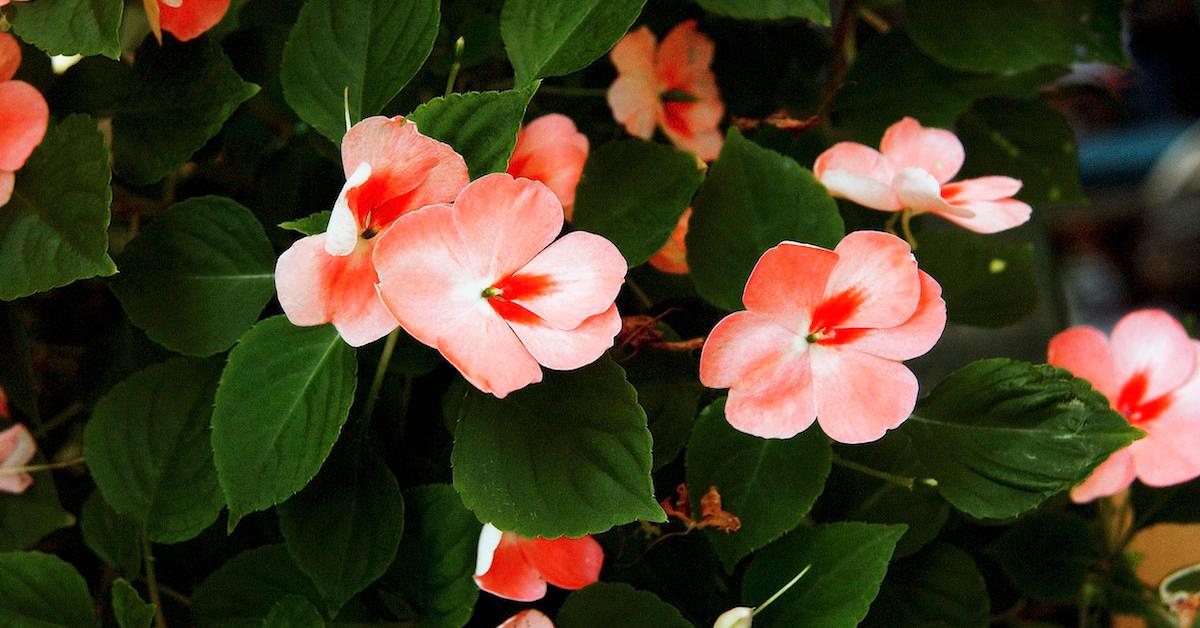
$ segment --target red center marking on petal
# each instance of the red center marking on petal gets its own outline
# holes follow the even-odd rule
[[[1139,372],[1129,379],[1120,390],[1115,405],[1116,409],[1132,423],[1139,423],[1149,421],[1160,416],[1171,404],[1173,395],[1167,394],[1151,400],[1145,401],[1143,399],[1148,389],[1148,378],[1145,372]]]
[[[489,304],[497,314],[507,321],[520,324],[535,324],[542,320],[539,316],[519,305],[510,301],[504,300],[494,297],[488,298]]]
[[[532,324],[541,321],[540,317],[512,301],[543,295],[556,284],[550,275],[524,274],[515,274],[504,279],[485,291],[485,295],[492,308],[505,320],[516,323]]]
[[[848,320],[865,300],[865,296],[860,288],[853,287],[828,298],[821,302],[814,311],[812,322],[810,326],[810,334],[835,329]]]
[[[693,103],[678,101],[668,101],[663,103],[664,117],[663,123],[665,127],[682,136],[687,137],[692,137],[693,133],[687,122],[686,115],[687,111],[693,106]]]

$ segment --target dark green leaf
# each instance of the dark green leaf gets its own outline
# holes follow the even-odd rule
[[[97,403],[84,434],[84,451],[89,468],[106,501],[146,530],[152,540],[165,543],[180,542],[194,537],[215,521],[223,505],[214,467],[208,429],[212,413],[213,397],[220,371],[220,362],[213,360],[204,361],[176,359],[144,369],[118,384]]]
[[[806,18],[823,25],[830,25],[830,14],[828,0],[696,0],[704,9],[710,12],[737,18],[760,20],[794,18]]]
[[[503,172],[507,167],[527,105],[541,83],[536,81],[521,88],[499,92],[479,92],[457,93],[432,99],[417,107],[408,117],[418,125],[421,133],[450,145],[466,162],[472,179],[493,172]]]
[[[987,554],[996,561],[1021,592],[1035,600],[1047,602],[1070,602],[1081,598],[1089,568],[1103,559],[1103,545],[1093,532],[1087,521],[1073,514],[1047,511],[1034,513],[1021,519],[987,549]]]
[[[0,551],[9,551],[27,549],[55,530],[73,525],[76,518],[62,508],[52,472],[45,471],[32,474],[34,478],[33,485],[20,495],[3,494],[0,498]],[[39,454],[31,460],[31,464],[42,464],[47,461]]]
[[[120,628],[149,628],[156,613],[155,606],[144,601],[130,583],[124,579],[117,579],[112,585],[112,607],[114,616]]]
[[[326,623],[315,607],[304,597],[296,595],[286,595],[276,602],[263,622],[263,628],[324,628]]]
[[[93,628],[98,626],[92,607],[92,602],[86,583],[73,566],[54,556],[38,552],[0,553],[0,625],[24,628],[46,628],[53,626],[72,628]]]
[[[1158,523],[1200,523],[1200,481],[1192,481],[1168,487],[1149,487],[1139,482],[1134,483],[1131,492],[1132,505],[1138,528]]]
[[[336,441],[350,410],[358,378],[355,351],[344,343],[332,326],[294,327],[282,315],[263,320],[245,334],[230,354],[217,391],[212,422],[212,442],[218,477],[230,509],[229,526],[230,531],[244,515],[280,503],[304,487],[315,476]]]
[[[138,50],[134,68],[138,76],[136,92],[128,95],[117,105],[113,119],[113,150],[116,172],[122,177],[136,184],[149,184],[160,180],[189,158],[219,132],[226,121],[240,105],[258,92],[258,86],[246,82],[237,74],[217,43],[206,37],[185,44],[173,43],[161,46],[149,38]]]
[[[520,85],[539,78],[564,75],[583,68],[610,49],[626,32],[640,13],[646,0],[580,0],[548,3],[537,0],[506,0],[501,15],[501,31],[507,52],[516,73],[516,83]]]
[[[622,363],[629,381],[637,390],[638,402],[646,412],[653,441],[653,465],[656,470],[672,462],[683,448],[691,434],[704,388],[697,380],[698,356],[692,353],[648,350],[639,352]],[[672,331],[667,339],[679,340]]]
[[[81,533],[85,544],[107,564],[116,568],[126,577],[135,578],[139,575],[142,562],[142,527],[138,521],[117,512],[106,502],[100,490],[95,490],[84,503],[80,518]]]
[[[795,628],[814,627],[827,628],[854,627],[864,618],[883,581],[897,541],[904,532],[905,526],[858,523],[835,523],[799,528],[756,554],[745,574],[742,590],[743,604],[758,606],[809,565],[809,570],[795,585],[755,618],[754,626]]]
[[[863,626],[870,628],[986,628],[989,624],[990,601],[983,577],[970,555],[954,546],[943,543],[933,543],[916,555],[893,563]]]
[[[30,334],[20,308],[16,304],[0,301],[0,346],[5,346],[6,358],[0,361],[0,387],[5,391],[14,420],[20,420],[20,415],[27,417],[26,421],[33,427],[40,426],[40,414],[38,406],[38,383],[34,372]]]
[[[350,444],[335,453],[314,481],[278,508],[280,529],[295,562],[321,592],[329,612],[332,616],[352,597],[384,574],[395,558],[404,529],[404,501],[395,477],[385,464],[372,452]]]
[[[707,536],[729,572],[745,556],[778,538],[798,525],[821,493],[831,467],[831,452],[828,438],[818,430],[810,429],[790,439],[764,439],[739,432],[730,426],[724,416],[725,398],[714,402],[701,412],[687,446],[687,480],[694,510],[698,512],[700,498],[714,485],[722,496],[722,508],[740,518],[742,529],[732,533],[711,530]]]
[[[572,593],[563,605],[556,618],[556,625],[560,628],[610,628],[618,625],[624,628],[691,628],[692,624],[685,620],[677,609],[663,601],[654,593],[637,590],[627,584],[599,582]]]
[[[471,389],[461,410],[452,457],[454,484],[465,504],[480,520],[523,535],[552,538],[598,533],[635,520],[665,521],[665,516],[654,498],[650,475],[652,443],[644,412],[637,403],[635,390],[625,380],[624,372],[611,359],[602,358],[591,365],[571,372],[546,371],[544,381],[500,399]]]
[[[1052,2],[1037,0],[1011,0],[1004,2],[985,0],[961,0],[949,3],[932,0],[907,0],[905,13],[910,34],[922,49],[943,64],[963,70],[986,72],[1018,72],[1049,64],[1068,65],[1075,62],[1090,61],[1125,64],[1121,39],[1120,14],[1124,3],[1114,0],[1059,0]]]
[[[123,0],[55,0],[48,2],[18,2],[9,7],[8,19],[12,23],[13,29],[22,39],[37,46],[52,55],[71,55],[80,54],[86,56],[101,54],[114,59],[119,57],[121,50],[119,31],[124,4]]]
[[[602,235],[614,243],[632,267],[643,263],[667,242],[703,178],[702,166],[692,154],[679,151],[667,145],[634,140],[624,140],[606,144],[589,156],[576,192],[576,202],[572,220],[576,228]]]
[[[1086,202],[1078,174],[1078,160],[1073,133],[1061,114],[1040,101],[1025,102],[998,98],[992,98],[977,103],[958,120],[957,129],[966,151],[966,161],[959,178],[998,175],[1010,176],[1021,180],[1024,185],[1016,197],[1037,207],[1049,204]]]
[[[128,246],[120,257],[122,272],[112,281],[112,288],[133,323],[145,330],[150,338],[174,351],[190,355],[206,356],[226,350],[256,321],[263,308],[274,294],[274,251],[261,225],[249,210],[232,200],[223,197],[209,196],[185,200],[147,226]]]
[[[324,210],[299,219],[282,223],[278,225],[281,228],[297,232],[307,236],[323,233],[327,230],[329,220],[331,216],[331,210]]]
[[[320,604],[320,594],[294,563],[283,544],[256,548],[235,556],[207,578],[196,590],[193,598],[192,617],[198,628],[261,628],[265,619],[280,599],[292,595],[299,595],[314,605]]]
[[[405,532],[396,560],[385,579],[386,590],[397,590],[418,617],[421,625],[433,628],[450,627],[457,628],[465,625],[470,618],[479,590],[473,579],[480,524],[449,485],[424,485],[406,491]]]
[[[1005,359],[993,359],[977,361],[955,372],[919,403],[914,415],[898,430],[911,438],[915,453],[928,474],[938,481],[938,491],[959,510],[980,518],[1009,518],[1033,508],[1049,497],[1080,482],[1112,453],[1132,443],[1141,433],[1110,407],[1109,401],[1086,382],[1059,368]]]
[[[918,237],[920,245],[916,252],[921,268],[937,279],[943,290],[942,297],[946,302],[948,321],[956,323],[984,327],[1003,327],[1020,321],[1032,314],[1038,307],[1039,293],[1031,243],[1008,243],[993,235],[984,235],[954,228],[921,231]]]
[[[0,285],[0,299],[10,300],[66,285],[76,280],[116,273],[116,267],[107,254],[111,198],[109,156],[102,136],[94,120],[86,116],[72,116],[50,126],[45,137],[18,174],[12,198],[0,211],[0,275],[5,279]]]
[[[790,159],[746,140],[735,128],[731,128],[717,161],[713,163],[694,203],[694,210],[686,240],[689,267],[698,292],[711,303],[727,310],[741,309],[741,297],[746,281],[759,258],[765,251],[787,239],[832,248],[843,235],[844,229],[836,204],[811,172]]]
[[[301,118],[335,143],[339,143],[346,130],[346,101],[348,97],[350,121],[354,122],[379,113],[409,81],[429,55],[438,32],[440,13],[438,0],[309,0],[300,12],[284,49],[280,76],[286,100]]]

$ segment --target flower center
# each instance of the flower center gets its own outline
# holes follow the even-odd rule
[[[1148,378],[1144,372],[1139,372],[1130,378],[1121,389],[1115,403],[1115,409],[1123,415],[1133,424],[1149,421],[1157,417],[1170,406],[1173,397],[1169,394],[1163,395],[1155,399],[1147,400],[1143,399],[1148,389]]]
[[[695,103],[699,101],[698,97],[684,90],[677,88],[673,88],[661,93],[660,97],[663,102]]]

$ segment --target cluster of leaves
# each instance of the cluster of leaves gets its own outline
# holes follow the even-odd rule
[[[532,112],[565,111],[592,140],[593,149],[577,192],[574,226],[609,237],[634,268],[621,312],[657,315],[667,334],[704,334],[723,312],[740,308],[742,287],[761,252],[785,239],[832,247],[849,228],[880,228],[883,217],[833,200],[805,166],[835,139],[876,143],[884,127],[905,115],[956,130],[967,148],[966,174],[1004,174],[1026,182],[1019,196],[1039,209],[1081,200],[1071,132],[1040,89],[1074,61],[1123,62],[1116,0],[849,2],[835,25],[824,0],[577,1],[490,0],[253,0],[238,2],[207,36],[186,44],[149,38],[137,1],[37,0],[5,8],[12,30],[29,45],[21,76],[47,93],[54,119],[45,140],[18,175],[13,201],[0,210],[0,382],[46,452],[82,453],[87,475],[37,473],[31,490],[0,502],[0,624],[145,627],[159,611],[173,623],[201,626],[460,625],[498,623],[514,608],[480,596],[471,576],[480,521],[528,536],[598,535],[608,555],[602,583],[548,601],[562,626],[705,626],[729,606],[759,604],[807,565],[809,574],[754,621],[769,626],[988,625],[992,609],[1015,621],[1075,616],[1077,606],[1154,615],[1152,601],[1138,589],[1118,542],[1104,542],[1092,510],[1069,507],[1061,494],[1139,434],[1084,381],[1056,368],[1005,357],[969,363],[951,341],[940,347],[928,372],[955,371],[930,390],[905,425],[869,447],[834,446],[816,427],[790,440],[763,440],[734,431],[723,418],[724,399],[700,388],[695,355],[621,346],[591,366],[559,374],[501,400],[472,389],[427,348],[404,336],[355,351],[330,327],[295,328],[272,304],[274,259],[295,234],[320,232],[342,179],[336,151],[348,117],[403,114],[465,156],[472,178],[504,169],[520,125]],[[764,124],[745,132],[730,128],[721,156],[704,171],[691,156],[662,143],[623,139],[598,91],[614,76],[603,55],[634,23],[660,32],[691,16],[717,41],[716,71],[730,115],[758,120],[779,109],[818,123],[797,134]],[[917,257],[944,288],[952,328],[999,328],[1056,315],[1056,300],[1041,298],[1034,258],[1035,225],[1007,238],[923,227]],[[682,482],[697,501],[714,485],[742,529],[677,535],[658,502]],[[687,240],[690,276],[668,276],[641,265],[664,244],[687,206],[695,210]],[[1194,520],[1200,515],[1149,491],[1134,506],[1156,518]],[[48,54],[90,55],[60,76],[50,73]],[[857,22],[864,14],[893,23],[886,35]],[[1044,348],[1045,329],[1014,327]],[[459,66],[458,93],[438,96]]]

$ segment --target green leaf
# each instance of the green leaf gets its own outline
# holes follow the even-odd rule
[[[615,244],[631,267],[643,263],[667,242],[703,178],[703,172],[695,156],[675,149],[667,145],[634,140],[623,140],[605,144],[589,156],[576,192],[576,202],[572,220],[576,228],[604,236]]]
[[[1032,243],[1009,243],[994,235],[983,235],[956,228],[922,229],[918,236],[920,245],[916,253],[922,269],[937,279],[943,290],[942,297],[946,301],[948,321],[956,323],[982,327],[1002,327],[1016,323],[1031,315],[1038,307],[1039,294]]]
[[[299,595],[314,605],[320,604],[320,594],[294,563],[284,545],[272,545],[253,549],[233,557],[212,574],[197,588],[193,597],[192,618],[198,628],[261,628],[265,619],[279,600],[292,595]]]
[[[698,355],[691,352],[653,351],[642,351],[621,361],[628,380],[636,388],[639,403],[647,414],[649,428],[653,438],[653,466],[656,470],[672,462],[684,447],[691,434],[704,389],[695,377],[698,370]],[[679,340],[678,335],[668,330],[667,340]]]
[[[229,524],[230,531],[244,515],[280,503],[304,487],[315,476],[335,443],[349,412],[357,383],[357,367],[354,349],[345,344],[332,326],[294,327],[281,315],[261,321],[245,334],[230,354],[217,391],[212,422],[212,442],[218,478],[230,509]]]
[[[80,518],[81,533],[85,544],[90,549],[107,564],[117,568],[121,574],[129,578],[136,578],[140,572],[142,561],[142,525],[130,517],[116,512],[105,500],[100,490],[94,490],[82,507]]]
[[[355,122],[378,113],[401,91],[429,56],[439,29],[440,12],[438,0],[409,0],[402,2],[387,0],[308,0],[301,11],[284,47],[280,76],[286,100],[301,118],[338,145],[346,131],[345,104],[348,97],[350,119]]]
[[[462,405],[452,456],[454,484],[465,504],[480,520],[522,535],[552,538],[604,532],[609,528],[636,520],[665,521],[665,515],[654,498],[650,474],[652,444],[644,412],[637,403],[635,390],[626,382],[623,370],[610,359],[604,357],[591,365],[571,372],[546,371],[544,381],[499,399],[472,389]]]
[[[112,587],[112,605],[113,613],[120,628],[149,628],[154,618],[156,611],[155,606],[144,601],[130,583],[122,578],[115,581]]]
[[[8,8],[8,19],[17,35],[23,40],[37,46],[51,55],[82,55],[87,56],[99,54],[115,59],[119,57],[121,50],[119,31],[124,5],[123,0],[55,0],[47,2],[15,3]]]
[[[329,220],[332,214],[331,210],[324,210],[312,214],[306,217],[291,221],[284,222],[277,225],[281,228],[301,233],[306,236],[315,235],[326,232]]]
[[[93,628],[99,625],[93,612],[91,598],[85,581],[72,566],[55,556],[38,552],[0,553],[0,625],[19,627],[40,628],[59,626],[70,628]]]
[[[1200,523],[1200,481],[1192,481],[1167,487],[1149,487],[1136,481],[1131,488],[1132,507],[1138,523],[1135,527],[1139,528],[1157,523]]]
[[[637,590],[627,584],[599,582],[572,593],[561,608],[556,618],[556,625],[560,628],[609,628],[615,626],[626,628],[691,628],[692,624],[684,619],[680,612],[651,592]]]
[[[845,519],[873,523],[907,525],[907,530],[896,546],[895,557],[906,557],[916,552],[939,535],[950,514],[950,506],[934,488],[919,485],[912,490],[894,483],[875,479],[849,469],[845,474],[855,484],[835,487],[839,494],[854,494],[856,503]],[[920,476],[921,468],[912,451],[910,439],[898,434],[889,434],[887,438],[868,444],[840,448],[838,454],[868,466],[903,477]],[[827,487],[828,492],[836,489]]]
[[[983,577],[970,555],[954,546],[938,542],[930,545],[918,554],[893,564],[863,625],[868,628],[923,628],[937,626],[961,628],[986,628],[989,624],[990,601]]]
[[[84,432],[84,453],[90,470],[106,501],[117,511],[128,516],[155,541],[169,544],[191,539],[215,521],[223,505],[214,467],[208,431],[214,393],[220,372],[220,362],[175,359],[151,366],[118,383],[97,404]]]
[[[0,387],[5,391],[14,420],[23,414],[31,427],[35,428],[41,425],[38,404],[38,383],[33,368],[33,358],[29,328],[23,316],[21,308],[17,304],[0,301],[0,345],[5,347],[6,358],[0,361]]]
[[[494,172],[503,172],[507,167],[527,105],[539,86],[538,80],[520,88],[506,91],[456,93],[432,99],[419,106],[410,114],[409,119],[416,123],[421,133],[448,144],[465,159],[472,179]]]
[[[17,175],[12,199],[0,210],[0,275],[6,279],[0,285],[0,299],[10,300],[66,285],[76,280],[114,274],[117,268],[107,254],[111,198],[109,156],[102,136],[94,120],[86,116],[69,116],[61,122],[50,126],[43,140]]]
[[[709,12],[741,19],[768,20],[791,18],[805,18],[826,26],[830,25],[830,14],[828,0],[696,0],[699,5]]]
[[[745,574],[742,589],[743,604],[758,606],[809,565],[810,569],[796,584],[755,618],[754,626],[799,628],[811,626],[825,628],[854,627],[864,618],[884,579],[895,546],[906,526],[845,522],[798,528],[755,555]]]
[[[286,595],[276,602],[262,624],[263,628],[324,628],[326,623],[315,607],[304,597],[296,595]]]
[[[844,226],[835,203],[811,172],[790,159],[745,139],[735,128],[731,128],[717,161],[713,163],[695,201],[686,241],[691,276],[700,295],[716,306],[729,310],[741,309],[741,295],[753,267],[765,251],[786,239],[833,248],[844,233]]]
[[[1024,185],[1016,197],[1035,206],[1063,203],[1086,203],[1078,172],[1078,159],[1073,133],[1061,114],[1040,101],[1023,102],[1009,99],[991,98],[977,103],[959,119],[956,128],[966,150],[966,161],[958,178],[962,179],[981,176],[1002,175],[1020,179]]]
[[[639,15],[646,0],[578,0],[571,2],[548,3],[537,0],[506,0],[501,15],[500,28],[507,52],[516,73],[516,84],[521,85],[539,78],[564,75],[583,68],[605,53],[623,36]]]
[[[226,350],[257,320],[263,308],[274,294],[274,251],[262,226],[250,211],[233,200],[222,197],[208,196],[185,200],[151,223],[127,247],[119,259],[122,271],[110,285],[134,324],[145,330],[150,338],[174,351],[190,355],[206,356]]]
[[[732,533],[710,530],[707,536],[728,572],[743,558],[799,525],[823,490],[831,465],[831,451],[828,438],[818,430],[810,429],[790,439],[764,439],[739,432],[730,426],[724,416],[725,397],[711,404],[700,413],[687,447],[687,481],[694,511],[698,511],[701,497],[714,485],[722,496],[722,508],[740,518],[742,529]]]
[[[361,446],[349,445],[337,450],[312,483],[278,508],[279,524],[289,552],[297,564],[321,592],[330,615],[334,615],[352,597],[383,575],[395,559],[404,529],[404,501],[396,479],[386,465],[372,452]]]
[[[1090,565],[1103,561],[1103,543],[1093,532],[1087,520],[1069,513],[1047,511],[1034,513],[1017,521],[1005,534],[987,548],[986,554],[995,561],[1021,592],[1035,600],[1046,602],[1069,602],[1081,599]]]
[[[915,412],[898,431],[912,438],[912,446],[925,471],[938,481],[938,491],[959,510],[980,518],[1009,518],[1033,508],[1049,497],[1084,480],[1110,454],[1132,443],[1141,433],[1110,407],[1109,401],[1086,381],[1074,377],[1064,369],[1006,359],[989,359],[975,362],[953,373],[920,402]]]
[[[75,524],[75,517],[62,508],[52,473],[45,471],[33,473],[34,483],[21,495],[3,494],[0,498],[0,551],[22,550],[33,546],[50,533]],[[31,464],[42,464],[46,460],[39,454],[31,460]]]
[[[258,92],[258,86],[243,81],[217,43],[206,37],[184,44],[173,43],[163,46],[149,39],[138,49],[134,68],[138,76],[136,93],[130,94],[117,106],[113,120],[113,139],[114,169],[123,178],[137,184],[149,184],[159,181],[188,159],[220,131],[226,121],[240,105]]]
[[[1120,18],[1123,3],[1116,0],[1060,0],[1052,2],[1037,0],[1011,0],[1004,2],[985,0],[961,0],[949,3],[932,0],[907,0],[905,13],[910,36],[924,51],[945,65],[963,70],[982,72],[1018,72],[1049,64],[1068,65],[1075,62],[1098,61],[1123,65],[1125,61],[1122,50]]]
[[[394,563],[385,577],[386,590],[397,590],[417,615],[422,626],[458,628],[465,625],[470,618],[480,590],[473,580],[480,525],[450,485],[435,484],[416,487],[405,492],[405,533]]]

